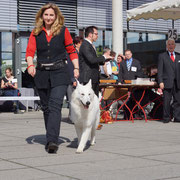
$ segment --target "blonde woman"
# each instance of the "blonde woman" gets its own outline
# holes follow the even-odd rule
[[[64,95],[66,94],[67,88],[70,83],[70,79],[66,62],[66,50],[69,55],[74,67],[74,77],[78,79],[79,72],[78,56],[74,47],[72,39],[70,34],[68,30],[64,25],[64,18],[59,8],[55,4],[49,3],[40,8],[40,9],[37,13],[36,18],[36,22],[35,27],[32,32],[30,36],[27,48],[26,54],[26,58],[28,66],[27,68],[28,72],[34,79],[39,94],[43,112],[46,131],[46,135],[47,143],[45,147],[48,153],[56,153],[58,149],[58,139],[60,131],[61,114],[61,110],[63,102]],[[36,69],[33,63],[33,58],[36,50],[37,52],[37,64]]]

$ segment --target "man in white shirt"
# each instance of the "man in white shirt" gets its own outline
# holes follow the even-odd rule
[[[108,61],[103,64],[105,65],[101,65],[100,68],[101,73],[100,78],[101,79],[110,79],[112,74],[112,69],[110,61]],[[105,48],[103,52],[109,55],[110,55],[110,51],[112,51],[108,48]]]

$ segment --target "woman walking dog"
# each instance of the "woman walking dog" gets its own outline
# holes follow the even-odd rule
[[[45,147],[48,153],[55,153],[58,149],[58,139],[60,131],[61,114],[61,110],[63,102],[64,95],[66,94],[67,88],[70,83],[70,79],[66,62],[66,50],[74,66],[74,77],[78,79],[79,73],[78,56],[74,47],[72,39],[70,34],[68,30],[64,25],[64,18],[59,8],[55,4],[49,3],[40,8],[40,9],[37,13],[36,18],[36,22],[35,27],[32,32],[30,36],[26,53],[26,58],[28,66],[28,72],[34,79],[39,94],[43,112],[46,131],[46,135],[47,143]],[[33,63],[33,59],[36,49],[37,51],[37,66],[36,69]]]

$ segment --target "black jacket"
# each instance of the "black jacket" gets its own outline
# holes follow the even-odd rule
[[[165,88],[169,89],[173,88],[174,84],[175,82],[176,84],[178,89],[180,89],[180,54],[176,52],[175,53],[175,62],[172,61],[170,57],[168,52],[164,52],[159,55],[158,62],[158,83],[164,83]]]
[[[80,75],[80,82],[85,83],[86,83],[90,80],[88,79],[92,79],[92,83],[99,83],[99,64],[101,64],[105,62],[105,57],[103,56],[97,57],[96,52],[92,45],[87,40],[83,40],[82,44],[80,48],[79,55]]]
[[[143,75],[140,63],[139,61],[133,58],[132,63],[130,69],[130,71],[128,71],[127,67],[126,60],[123,60],[120,64],[120,68],[118,77],[118,81],[122,83],[125,80],[133,80],[137,78],[138,77],[143,77]]]

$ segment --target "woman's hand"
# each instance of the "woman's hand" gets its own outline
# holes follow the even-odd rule
[[[78,79],[79,75],[79,69],[76,69],[75,67],[74,72],[74,78]]]
[[[164,83],[160,83],[159,85],[161,90],[162,89],[163,91],[164,87]]]
[[[8,83],[9,82],[5,83],[5,86],[8,87]]]
[[[79,64],[78,59],[74,59],[73,61],[72,59],[72,62],[74,66],[74,78],[78,78],[79,76]]]
[[[35,76],[36,72],[35,66],[33,64],[33,58],[30,56],[27,57],[27,61],[28,67],[27,68],[28,74],[32,76],[33,78]]]
[[[113,74],[118,75],[120,73],[117,71],[112,72]]]
[[[26,70],[28,70],[28,74],[32,76],[33,78],[35,76],[36,72],[35,66],[28,66],[30,67]]]
[[[75,82],[77,81],[73,82],[73,87],[76,87],[77,86],[77,82]]]
[[[11,87],[13,87],[13,84],[9,82],[8,81],[8,86]]]
[[[161,95],[163,94],[163,93],[162,89],[158,88],[157,92]]]

